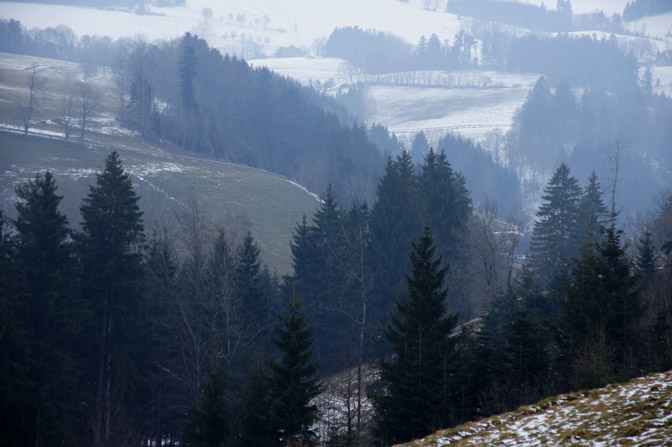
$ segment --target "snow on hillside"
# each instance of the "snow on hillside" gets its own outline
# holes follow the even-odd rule
[[[581,446],[611,446],[618,445],[641,446],[672,446],[672,371],[634,379],[628,383],[619,385],[610,385],[604,388],[567,394],[544,400],[538,404],[521,408],[515,411],[436,433],[429,437],[406,444],[407,447],[452,446],[516,446],[521,447],[566,445]]]
[[[416,132],[424,131],[432,144],[449,132],[479,141],[483,140],[488,132],[498,130],[504,133],[510,129],[515,112],[524,102],[530,89],[539,78],[538,74],[519,74],[485,71],[421,71],[409,73],[392,73],[381,76],[354,75],[355,80],[347,70],[347,63],[337,58],[321,58],[298,57],[288,58],[263,59],[250,61],[254,66],[265,66],[277,73],[297,79],[305,85],[319,81],[327,93],[334,94],[351,82],[362,82],[366,85],[367,123],[384,125],[404,142],[409,145]]]
[[[142,34],[151,39],[163,38],[170,39],[179,37],[186,32],[195,32],[217,48],[228,49],[251,42],[263,48],[265,54],[270,55],[279,47],[292,45],[310,51],[316,39],[328,37],[335,27],[352,26],[395,33],[413,43],[417,42],[422,35],[429,36],[434,32],[443,40],[453,38],[460,28],[458,16],[444,13],[440,7],[437,11],[423,9],[423,0],[411,0],[407,3],[394,0],[343,0],[336,2],[325,0],[296,0],[288,1],[266,0],[231,0],[224,2],[214,2],[207,0],[187,0],[186,7],[148,7],[150,14],[140,15],[127,11],[10,2],[2,3],[0,18],[20,20],[28,28],[53,26],[67,23],[78,35],[95,34],[119,37]]]

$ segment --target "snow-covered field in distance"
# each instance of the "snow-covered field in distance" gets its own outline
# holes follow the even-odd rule
[[[292,45],[310,51],[316,38],[327,38],[335,27],[352,26],[394,33],[415,44],[423,34],[428,37],[435,32],[441,40],[452,39],[460,29],[459,18],[454,15],[444,13],[442,7],[436,11],[423,9],[423,0],[410,0],[406,3],[395,0],[343,0],[336,2],[325,0],[229,0],[225,2],[214,2],[207,0],[188,0],[185,7],[147,7],[151,14],[138,15],[128,11],[10,2],[0,3],[0,18],[20,20],[28,28],[53,26],[66,23],[79,35],[108,35],[114,38],[142,34],[150,39],[167,38],[178,38],[186,32],[193,32],[206,39],[213,46],[224,49],[245,37],[264,47],[266,54],[272,54],[277,48]],[[212,14],[208,19],[202,12],[207,8]]]
[[[446,0],[433,1],[429,10],[424,9],[425,0],[410,0],[406,3],[398,0],[342,0],[338,2],[323,0],[229,0],[225,2],[214,2],[207,0],[187,0],[185,7],[148,7],[149,14],[141,15],[128,11],[10,2],[0,2],[0,17],[20,20],[28,28],[68,24],[78,35],[95,34],[116,37],[142,35],[150,39],[171,39],[180,37],[186,32],[194,32],[224,52],[249,53],[245,48],[253,47],[258,56],[271,56],[278,48],[292,45],[301,48],[309,54],[315,52],[314,42],[327,38],[335,27],[353,26],[393,33],[415,44],[422,35],[437,34],[441,40],[452,40],[463,24],[457,16],[443,12]],[[481,77],[488,77],[493,79],[487,89],[458,82],[458,88],[438,88],[435,82],[431,86],[409,85],[393,85],[389,82],[366,82],[368,94],[367,122],[384,124],[405,141],[409,140],[416,131],[424,130],[434,140],[450,131],[479,141],[492,129],[509,130],[514,112],[524,101],[538,74],[507,75],[502,73],[481,73]],[[297,58],[250,60],[254,66],[264,66],[306,84],[320,82],[327,85],[327,92],[333,94],[349,80],[346,65],[339,59],[329,58],[301,57]],[[580,13],[602,10],[608,15],[622,12],[628,0],[573,0],[573,12]],[[633,22],[632,26],[641,31],[646,23],[646,31],[660,37],[672,26],[671,14]],[[662,50],[672,45],[672,39],[655,41],[621,36],[636,50],[641,47],[641,52]],[[669,91],[669,75],[665,69],[654,69],[653,73],[657,91]],[[434,72],[432,76],[446,78],[457,74]],[[514,81],[502,82],[503,76],[514,76]],[[547,2],[546,7],[555,8],[555,1]],[[542,0],[524,0],[530,3],[541,4]]]

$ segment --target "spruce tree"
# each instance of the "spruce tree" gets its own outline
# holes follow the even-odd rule
[[[259,250],[250,232],[248,232],[245,237],[238,253],[238,261],[235,272],[236,291],[239,297],[244,325],[248,330],[251,337],[256,338],[260,338],[261,333],[267,329],[269,314],[269,303],[265,291],[262,279],[261,263],[259,259]]]
[[[311,402],[321,392],[322,384],[316,377],[320,362],[313,360],[313,330],[303,312],[301,304],[294,295],[291,301],[286,303],[288,315],[279,315],[272,342],[277,347],[280,359],[270,362],[271,374],[271,408],[272,426],[276,434],[276,440],[286,447],[312,445],[315,440],[315,434],[310,428],[317,418],[317,406]]]
[[[250,376],[250,380],[242,404],[242,416],[240,428],[236,437],[235,444],[241,447],[268,447],[274,445],[276,441],[271,425],[271,401],[269,385],[269,380],[265,373],[259,356],[253,367]]]
[[[18,216],[14,223],[16,230],[16,259],[18,268],[20,305],[17,309],[17,318],[23,334],[26,359],[24,380],[29,381],[28,412],[34,438],[30,443],[37,446],[58,445],[63,442],[64,432],[72,422],[68,418],[79,397],[76,388],[79,371],[74,363],[73,352],[75,338],[81,326],[84,309],[81,301],[75,298],[76,267],[68,220],[58,209],[62,197],[56,194],[56,180],[48,170],[45,174],[37,174],[35,179],[20,186],[15,190],[20,200],[16,205]]]
[[[144,228],[138,204],[139,197],[134,191],[130,175],[124,171],[120,157],[116,151],[107,156],[104,168],[96,177],[96,185],[91,187],[80,208],[83,219],[80,240],[80,254],[83,266],[82,286],[84,294],[90,301],[94,317],[86,339],[89,355],[88,363],[92,368],[90,382],[94,384],[94,447],[114,441],[115,430],[111,416],[114,404],[123,407],[130,402],[138,375],[137,369],[139,338],[143,325],[144,306],[141,280],[143,275],[141,247],[144,241]]]
[[[436,247],[427,227],[423,236],[413,248],[410,258],[413,268],[411,274],[406,276],[409,295],[396,303],[396,312],[392,314],[384,333],[386,341],[392,346],[393,358],[381,362],[381,379],[385,392],[373,397],[377,415],[376,436],[383,446],[421,437],[447,425],[453,385],[450,381],[454,347],[450,335],[456,324],[457,315],[447,316],[445,302],[448,290],[444,282],[448,267],[442,267],[441,256],[435,257]]]
[[[605,240],[600,243],[591,242],[582,247],[580,259],[576,260],[572,272],[573,282],[567,286],[567,298],[564,304],[564,316],[565,330],[569,337],[568,343],[564,347],[566,352],[565,360],[576,364],[574,382],[590,386],[598,386],[615,376],[618,365],[624,370],[623,375],[627,377],[630,366],[625,364],[628,348],[636,347],[637,339],[635,324],[641,312],[639,293],[635,288],[635,280],[630,263],[620,242],[620,234],[613,222],[605,233]],[[602,365],[599,371],[590,365]]]
[[[589,182],[585,189],[580,203],[581,215],[580,227],[586,233],[583,235],[579,234],[582,238],[582,244],[586,242],[591,238],[596,241],[601,241],[602,229],[607,227],[611,218],[610,214],[602,199],[603,193],[597,176],[593,170],[588,180]]]
[[[215,359],[207,381],[203,389],[201,400],[196,408],[192,411],[191,418],[192,427],[185,433],[191,447],[225,447],[228,443],[230,430],[229,423],[229,412],[226,401],[226,389],[224,368]]]
[[[412,243],[422,235],[424,207],[418,181],[413,166],[410,155],[405,151],[394,159],[388,159],[385,168],[385,172],[379,183],[377,193],[378,199],[371,211],[370,228],[371,239],[370,260],[374,277],[374,287],[371,294],[371,317],[376,322],[383,323],[393,306],[394,300],[404,289],[404,275],[411,269],[407,254],[412,248]]]
[[[543,202],[536,216],[530,249],[531,263],[533,269],[540,279],[542,286],[547,286],[559,275],[565,275],[571,259],[578,255],[578,249],[581,239],[581,215],[580,206],[582,191],[576,179],[570,175],[570,169],[563,163],[556,171],[544,189]]]
[[[464,235],[471,211],[471,200],[465,187],[463,177],[452,170],[444,151],[437,154],[431,148],[424,160],[419,176],[419,180],[423,196],[427,223],[433,230],[434,237],[445,262],[451,263],[463,255]]]
[[[642,276],[648,277],[654,273],[656,268],[655,261],[655,244],[653,240],[653,234],[647,229],[642,235],[639,240],[638,252],[636,261],[637,269]]]
[[[31,445],[34,429],[33,421],[26,410],[30,408],[28,382],[24,380],[25,376],[25,343],[24,332],[16,317],[21,303],[19,292],[19,270],[17,264],[15,238],[11,236],[12,227],[0,208],[0,360],[0,418],[3,422],[0,426],[0,438],[8,445]]]

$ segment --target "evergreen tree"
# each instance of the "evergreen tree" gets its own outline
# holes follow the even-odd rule
[[[29,392],[25,378],[26,351],[24,345],[24,332],[17,319],[17,314],[20,306],[19,291],[19,270],[17,265],[15,240],[10,233],[13,229],[1,209],[0,212],[0,360],[0,418],[3,422],[0,426],[0,439],[9,445],[31,445],[35,427],[26,410],[30,408]]]
[[[208,380],[204,387],[201,402],[192,412],[192,429],[186,433],[187,437],[190,441],[190,446],[197,447],[226,447],[229,436],[229,412],[226,403],[226,392],[224,368],[215,360]]]
[[[118,152],[112,152],[107,158],[102,172],[97,175],[97,181],[83,201],[81,207],[83,233],[80,237],[80,254],[84,268],[82,277],[84,296],[90,300],[94,318],[86,338],[89,354],[88,363],[94,370],[90,372],[89,382],[95,384],[94,437],[94,447],[114,442],[115,429],[112,425],[112,406],[128,404],[138,378],[137,371],[139,339],[143,325],[144,306],[141,280],[143,274],[141,249],[144,238],[144,228],[138,204],[139,198],[133,189],[130,175],[124,171]]]
[[[563,163],[556,171],[544,190],[543,202],[536,215],[537,219],[534,226],[530,250],[531,261],[533,269],[540,279],[542,286],[548,286],[557,275],[563,275],[566,271],[570,262],[578,253],[581,231],[581,219],[580,204],[582,191],[576,179],[570,175],[570,169]]]
[[[3,310],[9,311],[15,321],[6,321],[7,316],[3,315],[4,324],[13,331],[6,334],[10,347],[15,343],[10,356],[2,361],[8,363],[3,371],[12,374],[4,378],[13,380],[17,396],[8,419],[23,418],[27,436],[20,442],[37,446],[60,445],[63,441],[65,432],[73,422],[73,410],[79,398],[76,388],[79,373],[72,355],[73,342],[82,322],[83,308],[81,302],[73,298],[76,270],[67,218],[57,209],[62,197],[56,194],[56,180],[48,171],[15,188],[20,201],[15,204],[18,215],[14,223],[16,231],[13,256],[15,263],[10,270],[14,272],[14,292],[3,298]],[[5,237],[3,224],[3,249],[13,249]],[[19,423],[10,430],[17,436],[23,424]],[[12,284],[5,280],[5,285]]]
[[[572,273],[573,281],[567,288],[567,297],[564,307],[564,318],[566,331],[569,336],[569,343],[565,347],[567,360],[579,365],[579,375],[573,378],[575,382],[596,386],[611,379],[616,372],[616,364],[625,369],[624,376],[631,374],[631,365],[625,365],[629,348],[636,348],[638,342],[635,330],[635,323],[641,312],[638,292],[635,288],[635,278],[632,273],[630,263],[620,242],[620,233],[612,223],[605,233],[605,240],[600,243],[589,242],[581,250],[581,258],[576,261]],[[588,371],[589,377],[580,377],[587,372],[581,365],[586,362],[604,365],[597,376],[592,368]]]
[[[315,434],[310,428],[317,418],[317,407],[310,402],[321,392],[322,384],[315,376],[319,367],[319,362],[313,360],[313,330],[302,310],[300,303],[294,295],[291,301],[286,303],[288,315],[278,317],[279,321],[275,328],[272,341],[279,351],[280,359],[270,363],[271,373],[270,384],[272,425],[281,444],[287,447],[312,445],[315,440]]]
[[[21,303],[16,315],[23,334],[26,359],[24,380],[28,381],[29,389],[26,402],[33,438],[30,443],[36,446],[59,445],[63,442],[64,432],[73,421],[68,419],[79,398],[76,388],[79,373],[72,355],[75,338],[81,326],[84,308],[81,301],[74,298],[76,267],[67,218],[57,210],[62,197],[56,194],[56,181],[48,170],[45,174],[37,174],[35,179],[20,186],[15,190],[20,200],[16,205],[18,216],[14,223],[17,232],[16,241],[16,255]]]
[[[638,253],[636,261],[637,269],[641,275],[647,277],[651,275],[655,272],[656,265],[655,264],[655,245],[652,232],[647,229],[639,239]]]
[[[598,178],[593,170],[588,180],[589,182],[580,201],[581,216],[581,220],[580,224],[582,229],[585,229],[585,234],[582,239],[583,243],[587,243],[589,238],[595,241],[601,241],[602,229],[608,226],[611,217],[609,212],[602,199],[603,193]]]
[[[269,379],[265,375],[262,363],[257,359],[253,368],[247,390],[242,406],[242,417],[240,429],[236,439],[236,445],[243,447],[267,447],[277,443],[271,426],[271,401],[269,391]]]
[[[454,291],[456,292],[457,276],[465,276],[457,273],[464,260],[465,254],[465,235],[469,219],[471,215],[471,200],[465,185],[464,177],[452,170],[444,151],[437,154],[431,148],[425,158],[419,176],[419,181],[424,201],[426,224],[433,229],[433,233],[439,252],[442,256],[444,261],[452,267],[449,277]]]
[[[389,323],[384,332],[385,338],[392,347],[393,356],[391,360],[381,362],[381,379],[385,388],[384,394],[373,396],[377,415],[376,435],[383,446],[421,437],[447,425],[450,410],[452,385],[449,380],[454,347],[449,335],[456,325],[457,315],[446,316],[445,301],[448,291],[443,282],[449,267],[441,267],[442,261],[441,256],[435,257],[436,247],[427,227],[424,234],[417,244],[413,244],[413,252],[409,255],[413,266],[412,275],[407,275],[408,297],[396,302],[397,312],[391,315]]]
[[[259,258],[260,251],[257,246],[250,232],[248,232],[245,237],[238,253],[238,263],[235,272],[236,291],[239,297],[243,314],[244,325],[249,331],[250,336],[254,338],[260,338],[261,333],[265,330],[268,324],[269,312],[269,304],[262,280],[261,264]]]
[[[165,227],[154,233],[149,241],[145,259],[145,291],[147,299],[148,316],[147,327],[147,338],[144,342],[141,356],[143,365],[150,373],[144,382],[142,400],[148,404],[144,409],[144,417],[148,431],[153,436],[146,442],[160,444],[162,439],[179,439],[180,427],[186,411],[180,394],[183,381],[173,372],[178,371],[180,359],[179,347],[175,340],[173,320],[175,312],[175,302],[177,298],[177,275],[179,264],[173,240]]]
[[[187,32],[184,37],[180,40],[181,54],[178,64],[179,86],[180,104],[182,113],[195,112],[197,108],[194,92],[194,79],[196,75],[196,63],[197,63],[194,46],[192,40],[196,39]]]
[[[307,278],[310,282],[313,289],[313,295],[297,295],[301,299],[306,301],[308,314],[316,329],[315,337],[317,354],[321,360],[321,367],[327,371],[334,370],[339,366],[333,347],[334,342],[349,336],[348,330],[351,322],[343,312],[348,310],[348,304],[343,301],[348,297],[346,289],[348,279],[346,278],[344,260],[347,257],[343,243],[344,222],[342,213],[337,204],[334,191],[330,184],[325,192],[322,204],[314,214],[312,230],[315,253],[319,261],[318,267],[312,271],[316,274],[311,278]]]
[[[377,193],[378,199],[371,211],[370,228],[371,239],[370,260],[374,277],[374,286],[371,296],[371,316],[374,321],[382,323],[392,308],[395,298],[402,292],[404,275],[411,269],[407,254],[411,249],[412,242],[422,235],[424,207],[417,178],[415,174],[410,155],[405,151],[394,160],[388,159],[383,176],[380,180]]]

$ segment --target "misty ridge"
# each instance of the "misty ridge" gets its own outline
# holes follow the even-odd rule
[[[565,393],[591,389],[672,368],[672,33],[647,36],[644,25],[672,16],[670,2],[655,0],[624,1],[622,11],[587,11],[567,0],[555,3],[478,0],[379,0],[343,15],[356,24],[331,27],[310,43],[303,36],[305,19],[262,0],[243,7],[193,1],[55,0],[42,3],[157,21],[189,12],[199,25],[187,33],[159,39],[79,35],[67,23],[27,29],[20,19],[0,15],[0,410],[0,437],[12,445],[125,446],[386,446],[409,441]],[[420,19],[458,27],[445,34],[431,28],[411,43],[409,29],[376,29],[362,24],[370,6]],[[653,431],[662,440],[670,427],[630,425],[624,439]],[[570,428],[576,440],[587,434]]]

